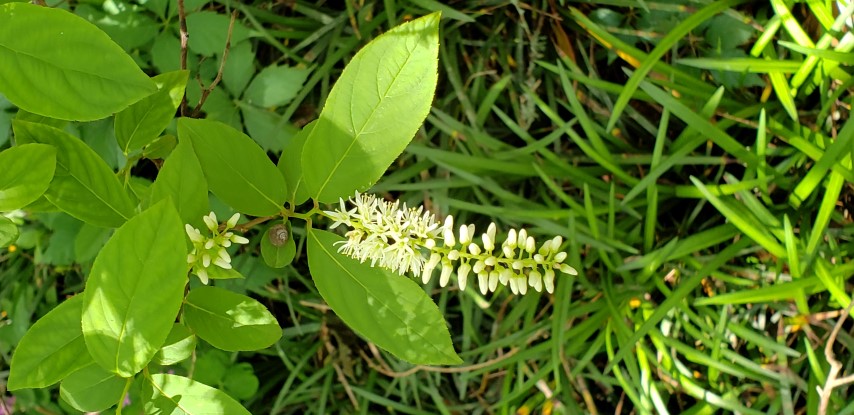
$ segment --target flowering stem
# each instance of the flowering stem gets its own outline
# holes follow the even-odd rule
[[[253,227],[265,222],[282,216],[280,213],[276,215],[269,216],[263,217],[259,217],[251,220],[243,224],[237,225],[233,229],[239,232],[244,233]]]

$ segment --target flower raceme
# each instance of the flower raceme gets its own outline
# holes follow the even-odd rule
[[[354,206],[348,210],[345,201],[341,198],[339,210],[323,212],[334,221],[330,228],[346,225],[349,229],[345,235],[348,240],[340,242],[339,252],[363,262],[370,260],[371,265],[388,269],[403,275],[408,272],[421,277],[423,283],[428,283],[435,269],[441,268],[439,282],[442,287],[447,286],[451,274],[455,272],[461,290],[465,289],[470,275],[477,278],[481,293],[494,292],[499,285],[508,286],[514,294],[525,294],[530,286],[537,291],[553,292],[556,272],[577,276],[577,270],[564,263],[568,254],[560,249],[562,238],[557,236],[538,245],[534,237],[527,234],[525,229],[509,231],[507,237],[500,245],[496,245],[496,227],[493,222],[477,240],[474,225],[460,225],[458,232],[454,233],[454,219],[449,215],[441,226],[434,215],[421,207],[411,208],[399,203],[382,200],[373,195],[356,193],[349,201]]]
[[[232,243],[239,244],[247,244],[249,240],[230,231],[237,223],[241,214],[236,213],[227,221],[224,229],[220,232],[218,222],[214,211],[203,217],[206,226],[213,235],[210,237],[203,236],[200,231],[189,224],[185,224],[185,229],[193,245],[192,251],[188,255],[187,260],[192,272],[198,276],[202,283],[209,284],[210,272],[216,270],[210,266],[215,265],[220,268],[226,270],[232,269],[230,256],[226,250]]]

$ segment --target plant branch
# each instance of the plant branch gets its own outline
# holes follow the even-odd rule
[[[202,107],[209,95],[219,83],[221,81],[224,69],[229,53],[234,26],[237,16],[237,10],[233,10],[231,16],[225,45],[219,68],[216,76],[212,83],[208,87],[203,89],[198,103],[191,114],[192,117],[197,117],[200,113]]]
[[[843,366],[835,357],[833,350],[834,345],[844,322],[850,313],[850,311],[854,305],[854,301],[851,301],[834,326],[832,331],[826,342],[824,354],[830,365],[830,368],[824,388],[816,387],[820,396],[820,404],[818,414],[822,415],[826,414],[833,389],[850,383],[854,382],[854,374],[842,378],[838,378]]]
[[[188,41],[189,35],[187,29],[185,8],[184,4],[184,0],[177,0],[180,37],[180,70],[187,70]],[[180,106],[180,115],[182,116],[186,115],[188,108],[187,98],[185,89]]]

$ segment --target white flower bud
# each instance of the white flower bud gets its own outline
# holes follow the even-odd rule
[[[188,254],[187,259],[188,264],[191,264],[195,263],[197,258],[194,251],[193,253]]]
[[[481,293],[481,294],[486,295],[488,291],[488,275],[486,271],[482,271],[478,273],[477,272],[479,288]]]
[[[233,235],[230,237],[230,241],[237,244],[245,244],[250,243],[248,239],[242,236],[237,235]]]
[[[430,250],[434,249],[436,245],[435,240],[431,239],[427,239],[424,244],[425,247],[429,250]]]
[[[536,248],[535,243],[536,245],[536,243],[533,237],[529,236],[528,236],[526,240],[525,249],[528,253],[532,253],[535,252]]]
[[[542,292],[542,277],[540,273],[534,270],[529,273],[528,280],[528,284],[538,292]]]
[[[236,213],[230,217],[227,222],[226,225],[228,229],[233,228],[236,226],[240,218],[240,213]]]
[[[433,253],[428,261],[425,265],[423,269],[421,274],[422,278],[422,283],[427,284],[431,277],[433,271],[438,264],[442,257],[437,253]]]
[[[544,285],[546,290],[550,294],[554,292],[554,281],[555,275],[554,271],[550,269],[546,269],[543,278]]]
[[[458,250],[454,249],[455,250],[451,250],[447,255],[447,258],[452,261],[454,261],[460,258],[460,253]]]
[[[499,270],[499,281],[502,285],[506,285],[509,281],[513,279],[512,276],[513,274],[511,270],[506,268],[503,268]]]
[[[443,228],[443,235],[444,245],[449,247],[453,247],[456,243],[453,230],[453,216],[448,215],[445,220]]]
[[[516,246],[522,248],[526,246],[527,240],[528,234],[527,236],[527,232],[523,227],[518,233],[517,241],[516,242]]]
[[[520,291],[519,289],[517,280],[514,278],[509,279],[509,283],[511,290],[514,295],[518,295]]]
[[[497,288],[499,281],[499,273],[494,270],[489,273],[489,291],[494,292]]]
[[[524,266],[523,262],[520,260],[515,260],[511,265],[514,270],[522,270],[522,269]]]
[[[502,246],[502,250],[506,258],[511,258],[515,257],[515,253],[514,249],[507,245],[503,245],[505,246]]]
[[[558,251],[563,242],[563,240],[561,236],[556,236],[552,239],[551,244],[551,249],[554,251]]]
[[[210,231],[211,230],[212,232],[216,232],[218,228],[218,224],[217,219],[215,213],[211,211],[209,215],[203,217],[203,220]]]
[[[450,276],[453,270],[453,267],[450,261],[442,261],[442,269],[439,283],[441,287],[445,287],[449,282]]]
[[[512,281],[517,281],[517,285],[519,290],[520,295],[526,295],[528,286],[524,277],[524,276],[520,278],[513,278]]]
[[[469,252],[473,255],[478,255],[481,253],[481,249],[480,248],[477,244],[473,243],[468,244],[468,248]]]
[[[577,270],[567,264],[561,264],[559,270],[563,273],[570,275],[578,275]]]
[[[478,274],[483,271],[486,265],[484,261],[482,260],[478,260],[475,264],[472,269],[472,271]]]
[[[199,230],[195,228],[188,224],[185,224],[185,230],[192,242],[196,243],[200,243],[204,241],[204,237],[201,234]]]
[[[200,280],[203,284],[207,285],[209,281],[209,278],[206,270],[205,269],[201,269],[196,272],[196,274]]]
[[[224,269],[231,269],[232,267],[230,263],[218,257],[214,261],[214,265],[216,265]]]
[[[494,240],[490,239],[489,235],[488,235],[484,233],[481,238],[483,243],[484,249],[487,252],[491,252],[494,248]]]
[[[543,255],[539,253],[533,256],[534,261],[538,264],[543,264],[545,261],[545,259]]]
[[[216,242],[212,239],[210,239],[205,242],[204,247],[206,249],[211,249],[214,247],[215,243]]]
[[[462,263],[457,270],[457,277],[459,285],[460,290],[463,291],[465,290],[467,283],[467,279],[468,275],[472,268],[468,263]]]
[[[211,257],[208,253],[204,253],[202,256],[202,264],[204,268],[206,268],[210,266],[211,262]]]
[[[512,249],[516,247],[517,245],[517,234],[515,229],[511,229],[508,234],[507,238],[504,244],[506,246]],[[511,254],[507,257],[512,256]]]
[[[495,266],[497,263],[497,258],[494,256],[490,256],[484,260],[484,264],[488,266]]]
[[[567,257],[567,253],[565,252],[559,252],[555,255],[554,260],[554,261],[559,263],[564,261]]]

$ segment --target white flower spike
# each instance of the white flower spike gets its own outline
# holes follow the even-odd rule
[[[452,273],[456,273],[460,290],[465,290],[470,272],[477,276],[478,287],[482,294],[496,291],[499,285],[508,286],[514,294],[525,295],[529,287],[538,292],[545,288],[548,293],[554,293],[556,271],[575,276],[578,271],[564,262],[569,254],[559,250],[564,238],[557,236],[538,246],[535,238],[524,229],[511,229],[498,250],[496,244],[497,226],[492,222],[478,239],[473,224],[458,224],[458,234],[454,235],[454,218],[448,215],[441,226],[435,217],[421,207],[411,208],[404,204],[382,200],[373,195],[356,192],[348,201],[355,207],[347,211],[347,204],[341,198],[339,210],[323,212],[333,221],[331,229],[344,224],[350,229],[346,233],[347,240],[339,243],[339,252],[363,262],[370,260],[371,265],[388,269],[403,275],[410,272],[427,284],[436,268],[441,264],[439,286],[446,287]],[[232,242],[238,243],[231,235]]]

